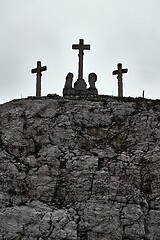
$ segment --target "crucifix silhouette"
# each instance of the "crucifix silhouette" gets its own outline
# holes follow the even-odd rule
[[[36,73],[36,78],[37,76],[36,83],[36,97],[39,98],[41,97],[41,79],[42,73],[40,72],[48,70],[47,69],[47,67],[45,66],[41,66],[41,62],[39,61],[37,61],[37,68],[32,69],[31,72],[31,73],[35,74],[33,73]]]
[[[82,90],[86,88],[86,84],[83,79],[83,62],[84,50],[90,50],[90,45],[88,44],[84,44],[84,39],[79,39],[79,44],[74,44],[72,45],[72,49],[79,50],[79,54],[78,55],[79,59],[78,74],[78,79],[76,83],[75,84],[75,88],[80,89],[78,90]]]
[[[118,97],[123,97],[123,75],[121,74],[129,72],[128,71],[128,69],[122,69],[122,64],[120,63],[118,63],[117,68],[118,66],[118,70],[115,70],[111,73],[114,75],[119,75],[117,76],[118,82]]]

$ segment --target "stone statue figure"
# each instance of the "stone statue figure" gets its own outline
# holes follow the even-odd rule
[[[97,75],[94,73],[90,73],[88,76],[88,81],[90,86],[89,87],[87,90],[88,92],[88,94],[93,95],[98,95],[98,92],[96,86],[95,88],[95,84],[97,80]]]
[[[65,88],[66,89],[72,89],[73,75],[73,73],[69,72],[66,77]]]
[[[97,88],[95,87],[95,83],[97,80],[97,75],[94,73],[90,73],[88,77],[88,81],[90,85],[91,90],[92,89],[93,89]]]
[[[81,90],[82,91],[86,89],[87,85],[84,79],[78,79],[74,84],[74,88],[77,90]]]
[[[63,89],[63,96],[68,95],[75,95],[75,91],[73,87],[72,88],[73,78],[74,77],[73,73],[69,72],[66,77],[65,85]]]

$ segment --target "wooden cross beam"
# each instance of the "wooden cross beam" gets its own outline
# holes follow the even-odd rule
[[[79,55],[78,53],[79,59],[79,65],[78,74],[78,78],[79,80],[83,79],[83,60],[84,50],[90,50],[90,45],[84,45],[84,39],[79,39],[79,44],[74,44],[72,45],[72,49],[80,50],[79,51]]]
[[[118,82],[118,97],[123,97],[123,78],[122,74],[125,73],[129,72],[128,71],[128,69],[122,69],[122,64],[120,63],[118,63],[117,68],[118,66],[118,70],[115,70],[111,73],[114,75],[119,75],[117,76]]]
[[[35,72],[37,76],[36,83],[36,97],[39,98],[41,97],[41,81],[42,71],[46,71],[47,69],[47,67],[45,66],[41,66],[41,62],[39,61],[37,61],[37,68],[32,69],[31,72],[32,73],[34,74]]]

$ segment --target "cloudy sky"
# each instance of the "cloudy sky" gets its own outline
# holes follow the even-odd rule
[[[62,94],[65,78],[68,72],[73,72],[75,82],[78,76],[78,51],[72,49],[72,44],[78,43],[80,39],[84,39],[85,43],[91,45],[91,51],[85,51],[84,60],[84,78],[88,84],[88,74],[93,71],[99,76],[96,85],[100,94],[111,95],[117,95],[117,80],[115,76],[112,76],[112,71],[116,69],[118,62],[123,63],[123,67],[129,69],[127,74],[123,76],[124,84],[124,96],[129,96],[136,97],[141,96],[144,89],[146,98],[160,99],[160,0],[0,0],[0,88],[0,103],[6,102],[16,98],[31,96],[35,96],[35,75],[31,74],[31,69],[36,67],[37,59],[41,61],[43,65],[47,65],[48,71],[43,73],[42,82],[42,95],[46,95],[50,93]]]

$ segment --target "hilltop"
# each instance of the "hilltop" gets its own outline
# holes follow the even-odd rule
[[[109,96],[77,97],[62,98],[56,95],[50,95],[40,99],[32,98],[17,100],[0,105],[0,235],[0,239],[20,239],[89,240],[127,240],[131,239],[138,240],[149,240],[160,239],[160,100],[149,100],[141,98],[136,99],[130,98],[118,98]]]

